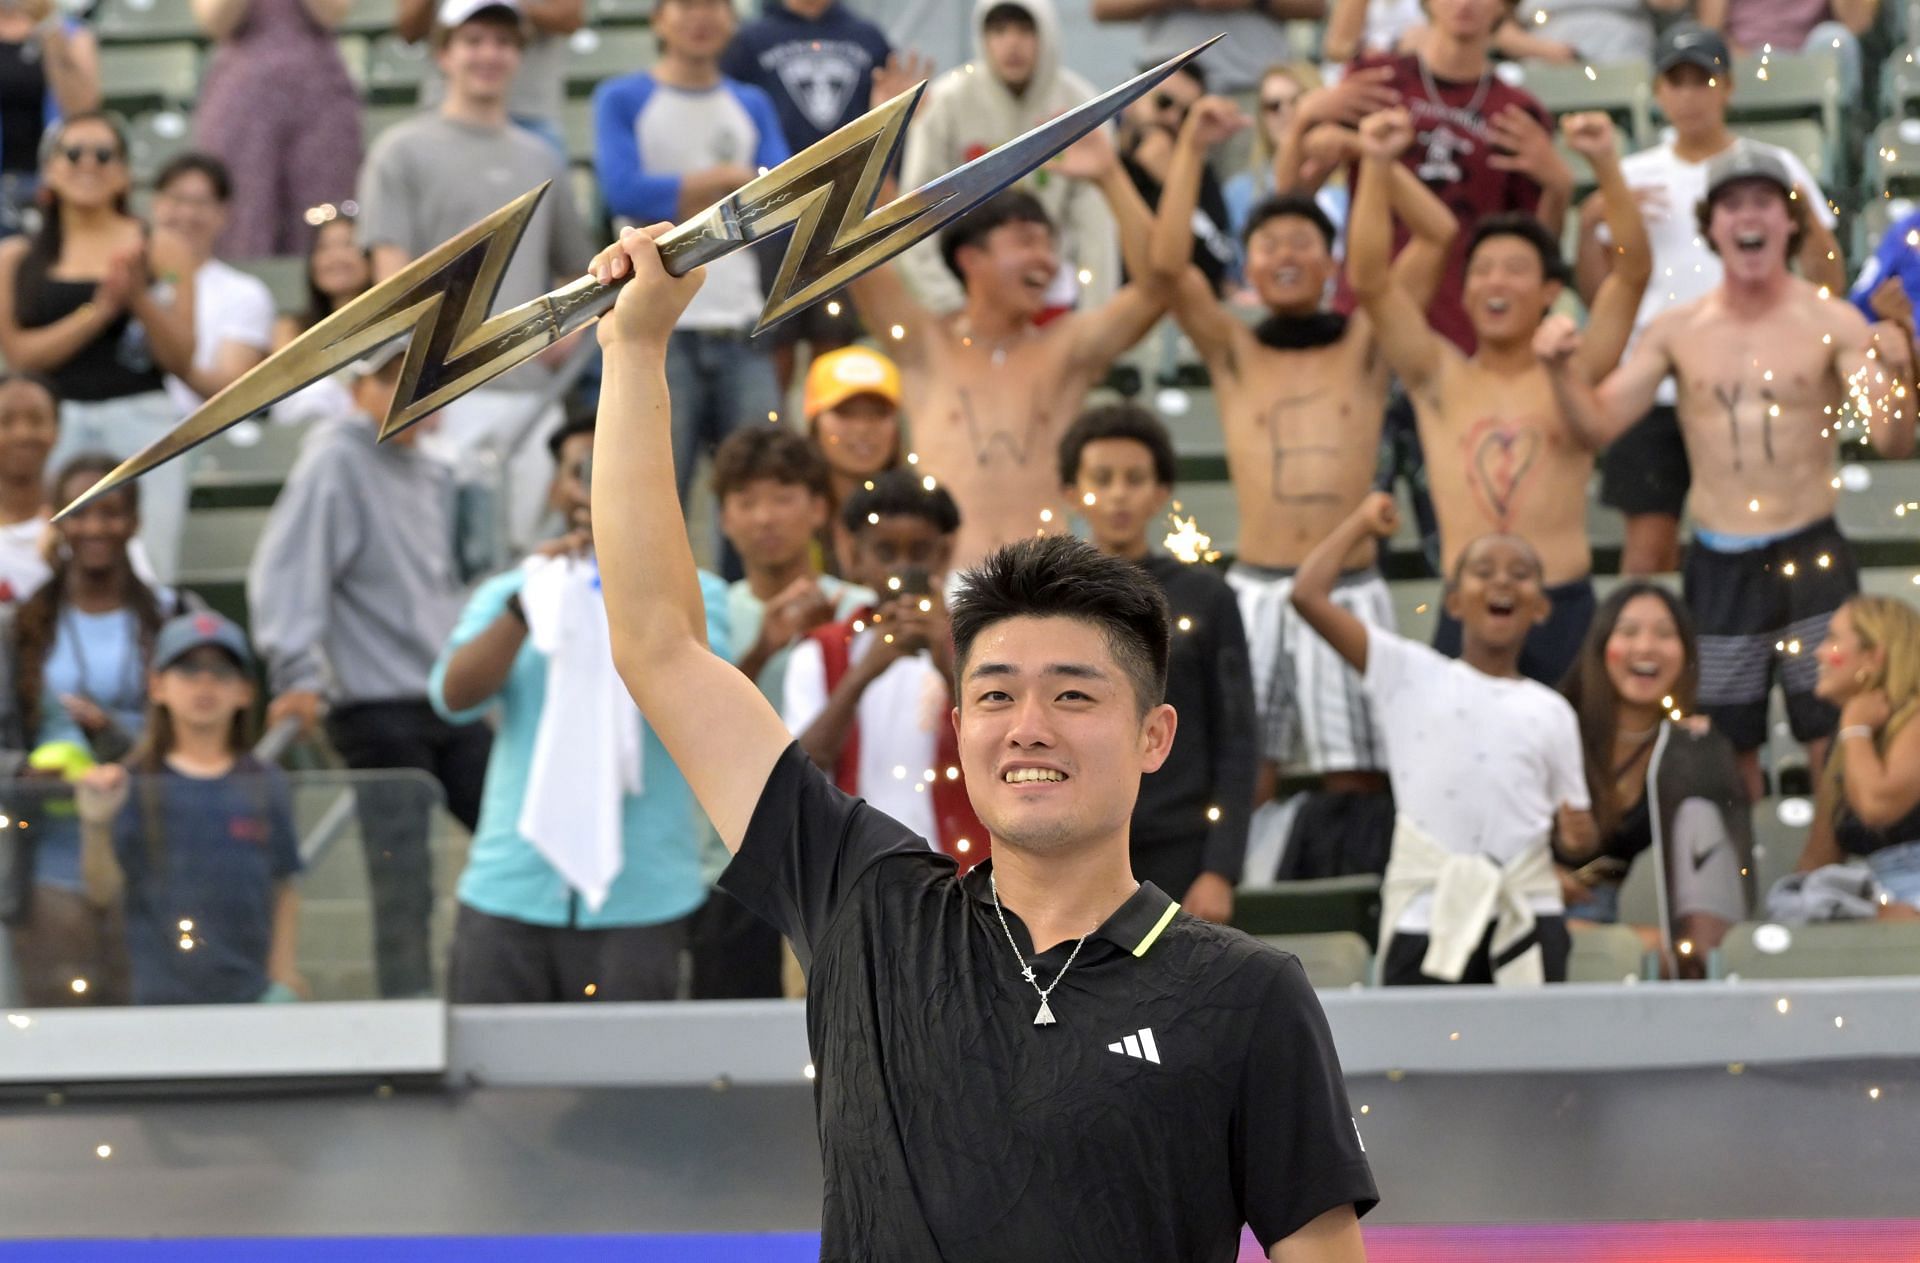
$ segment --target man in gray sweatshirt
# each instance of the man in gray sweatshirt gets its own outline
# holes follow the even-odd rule
[[[391,403],[404,359],[396,348],[358,366],[352,413],[315,423],[274,507],[248,576],[253,638],[269,669],[269,725],[292,716],[310,733],[323,716],[330,740],[352,769],[422,769],[440,782],[451,813],[470,829],[475,828],[491,735],[486,725],[451,726],[434,714],[427,697],[428,674],[459,615],[465,595],[455,547],[454,488],[450,471],[415,448],[431,419],[377,444],[378,422]],[[356,800],[373,901],[376,963],[380,995],[389,998],[429,994],[433,985],[427,938],[432,895],[430,856],[431,796],[400,778],[359,786]]]

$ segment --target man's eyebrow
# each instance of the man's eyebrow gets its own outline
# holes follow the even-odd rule
[[[1107,672],[1095,665],[1079,663],[1049,663],[1036,673],[1041,676],[1064,676],[1077,679],[1096,680],[1104,681],[1110,678]],[[1014,676],[1022,673],[1013,663],[983,661],[970,670],[967,678],[971,680],[983,677]]]

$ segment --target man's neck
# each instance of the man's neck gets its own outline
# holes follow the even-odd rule
[[[1131,871],[1125,829],[1117,838],[1082,847],[1070,853],[1035,856],[996,840],[992,844],[992,871],[1001,904],[1019,916],[1030,933],[1036,954],[1088,934],[1105,922],[1139,887]]]
[[[747,566],[745,577],[752,595],[763,602],[770,600],[799,579],[812,576],[811,557],[804,551],[788,562],[766,566]]]
[[[231,770],[236,758],[229,743],[230,730],[223,726],[187,726],[176,723],[174,727],[174,743],[166,758],[168,765],[187,775],[201,777],[219,777]]]
[[[717,57],[693,57],[683,53],[667,52],[650,71],[656,80],[669,86],[690,90],[710,89],[720,84],[721,76]]]
[[[1473,358],[1475,363],[1484,370],[1501,375],[1514,375],[1539,367],[1539,361],[1532,348],[1531,336],[1527,339],[1509,343],[1482,341],[1478,344]]]
[[[1742,282],[1729,275],[1724,277],[1721,289],[1722,304],[1730,314],[1744,318],[1757,318],[1770,314],[1786,297],[1792,278],[1784,268],[1756,282]]]
[[[36,478],[23,479],[0,479],[0,525],[11,526],[43,516],[47,512],[41,481]]]
[[[125,573],[118,569],[99,571],[82,570],[76,567],[69,573],[67,581],[67,598],[75,607],[86,613],[100,613],[120,608],[125,602]]]
[[[834,0],[784,0],[784,8],[792,15],[809,20],[818,20],[833,6]]]
[[[443,102],[440,113],[448,120],[479,127],[504,128],[511,122],[506,97],[482,100],[450,93]]]
[[[1124,541],[1110,541],[1095,539],[1095,545],[1098,551],[1107,555],[1138,562],[1147,559],[1150,551],[1147,537],[1144,531],[1137,536]]]
[[[1524,647],[1524,642],[1516,644],[1510,649],[1499,649],[1481,644],[1469,638],[1464,642],[1460,658],[1462,662],[1486,675],[1498,678],[1518,678],[1520,674],[1518,663]]]
[[[966,335],[991,343],[1007,340],[1025,333],[1034,326],[1026,315],[995,306],[970,294],[967,299],[962,315]]]
[[[1420,46],[1418,56],[1436,78],[1452,81],[1475,81],[1486,73],[1489,65],[1489,39],[1485,37],[1463,39],[1442,30],[1436,26],[1429,26]]]
[[[1676,157],[1690,163],[1698,163],[1711,158],[1729,148],[1736,140],[1722,118],[1710,128],[1694,135],[1677,134],[1673,143],[1673,150]]]

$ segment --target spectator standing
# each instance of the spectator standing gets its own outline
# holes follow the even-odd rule
[[[358,242],[355,218],[332,206],[320,208],[325,217],[311,235],[306,260],[307,303],[301,310],[281,314],[275,321],[272,350],[276,352],[369,288],[372,282],[371,254]],[[343,374],[338,373],[310,384],[274,405],[271,414],[276,422],[293,424],[343,413],[352,407],[350,383]]]
[[[1255,704],[1247,645],[1233,591],[1208,565],[1187,563],[1149,548],[1149,530],[1160,522],[1175,485],[1175,457],[1171,438],[1157,417],[1136,405],[1120,403],[1096,407],[1081,415],[1060,442],[1059,463],[1062,483],[1072,490],[1098,550],[1139,564],[1164,591],[1173,627],[1165,700],[1176,709],[1183,736],[1156,774],[1143,780],[1128,836],[1134,877],[1179,895],[1180,906],[1191,915],[1219,923],[1229,922],[1246,850],[1257,759]]]
[[[293,882],[301,867],[287,776],[251,755],[252,660],[238,626],[205,610],[173,618],[155,637],[147,733],[127,764],[96,766],[81,780],[77,795],[86,893],[98,908],[122,907],[133,1004],[219,1004],[307,998],[307,987],[296,968],[298,899]]]
[[[165,372],[190,373],[194,346],[193,286],[178,283],[190,270],[184,249],[170,233],[152,233],[125,209],[130,182],[125,139],[117,124],[103,114],[81,114],[67,118],[54,135],[43,164],[43,222],[34,236],[0,240],[0,352],[13,370],[45,375],[61,399],[61,436],[52,460],[56,462],[82,451],[103,451],[124,459],[171,431],[179,416],[164,389]],[[175,459],[144,475],[143,537],[153,564],[163,578],[173,576],[189,491],[190,460]]]
[[[1140,64],[1155,65],[1217,35],[1225,36],[1199,59],[1212,91],[1227,94],[1253,90],[1266,67],[1295,56],[1285,23],[1294,20],[1315,21],[1327,16],[1326,0],[1246,0],[1226,5],[1213,0],[1093,0],[1091,12],[1096,21],[1109,23],[1137,21],[1140,25]]]
[[[1596,845],[1575,714],[1563,696],[1520,674],[1518,664],[1527,628],[1547,615],[1540,560],[1523,540],[1509,535],[1485,535],[1466,546],[1449,577],[1445,603],[1465,627],[1462,656],[1446,660],[1424,645],[1369,626],[1331,601],[1342,557],[1366,537],[1389,538],[1397,523],[1392,497],[1376,492],[1301,566],[1291,598],[1298,612],[1363,675],[1386,725],[1388,760],[1399,815],[1383,890],[1378,970],[1386,986],[1468,982],[1526,985],[1564,980],[1571,943],[1548,842],[1556,831],[1567,855],[1585,860]]]
[[[874,74],[886,66],[893,51],[881,28],[852,11],[842,0],[766,0],[761,15],[742,25],[721,58],[720,69],[727,78],[760,88],[774,104],[782,134],[793,152],[801,151],[868,111]],[[780,392],[784,397],[793,377],[796,344],[805,340],[814,358],[851,342],[859,330],[850,307],[838,293],[787,319],[769,333]],[[780,251],[762,251],[762,280],[779,265]]]
[[[593,545],[588,495],[594,432],[587,421],[569,423],[548,440],[555,463],[553,501],[569,532],[477,589],[432,670],[428,695],[443,721],[478,730],[491,712],[498,720],[478,829],[461,879],[449,971],[449,1000],[454,1003],[671,1000],[676,996],[691,917],[706,896],[699,863],[701,820],[685,781],[614,675]],[[717,578],[701,576],[709,644],[726,645],[725,595]]]
[[[1835,613],[1819,650],[1818,694],[1842,710],[1836,750],[1821,781],[1815,820],[1799,869],[1807,871],[1849,856],[1864,857],[1887,897],[1881,916],[1920,917],[1920,728],[1911,722],[1920,711],[1920,618],[1910,606],[1888,597],[1856,597]]]
[[[45,380],[23,374],[0,374],[0,606],[11,606],[33,594],[51,574],[46,545],[50,519],[45,480],[48,461],[59,432],[58,401]]]
[[[1495,42],[1500,52],[1511,59],[1559,64],[1610,64],[1648,61],[1655,51],[1656,15],[1677,15],[1686,12],[1688,0],[1521,0],[1512,20],[1500,29]]]
[[[1861,38],[1875,26],[1880,0],[1699,0],[1694,13],[1701,25],[1724,34],[1738,56],[1767,51],[1776,56],[1832,48],[1839,58],[1841,101],[1859,102],[1862,84]]]
[[[883,472],[903,464],[900,409],[901,383],[899,369],[885,356],[865,346],[851,346],[819,356],[810,367],[803,391],[803,408],[809,436],[824,459],[828,473],[828,514],[819,534],[821,570],[839,576],[850,562],[851,537],[841,521],[841,508],[853,493]]]
[[[237,176],[230,218],[218,250],[228,258],[249,259],[298,253],[304,242],[306,209],[343,200],[351,193],[362,156],[362,112],[360,96],[339,53],[335,33],[349,10],[351,0],[192,0],[196,20],[217,45],[205,73],[194,115],[196,147],[217,157]]]
[[[252,624],[273,695],[267,725],[292,717],[309,733],[320,726],[324,697],[326,734],[350,768],[372,772],[419,768],[440,782],[450,812],[471,831],[478,823],[490,737],[485,725],[449,725],[429,703],[429,673],[458,618],[463,591],[456,563],[452,479],[444,466],[417,449],[428,419],[379,443],[375,438],[398,385],[404,347],[390,347],[357,367],[353,411],[314,424],[270,516],[247,577]],[[431,804],[412,784],[375,775],[357,785],[356,803],[372,894],[378,986],[383,998],[421,996],[432,990],[427,934],[432,897],[430,854]]]
[[[735,21],[731,0],[656,0],[652,27],[663,53],[652,69],[607,81],[594,93],[596,166],[607,206],[621,225],[683,221],[790,156],[772,102],[763,90],[725,77],[719,59],[733,34]],[[700,453],[716,449],[737,427],[775,417],[781,402],[769,352],[749,338],[765,300],[755,257],[744,250],[708,264],[705,282],[683,316],[668,347],[668,376],[673,405],[674,465],[681,503],[685,505]],[[738,563],[724,556],[722,568],[731,576]]]
[[[262,281],[214,257],[214,250],[228,217],[233,188],[227,167],[212,156],[188,153],[171,160],[155,177],[154,226],[172,234],[182,244],[194,291],[194,355],[189,375],[168,377],[167,388],[179,413],[184,416],[265,359],[271,345],[274,319],[273,295]]]
[[[1120,149],[1122,166],[1148,209],[1158,209],[1173,164],[1177,142],[1191,111],[1207,94],[1205,74],[1191,61],[1166,78],[1156,90],[1131,103],[1121,118]],[[1210,163],[1203,155],[1198,176],[1197,195],[1187,221],[1192,240],[1191,258],[1216,294],[1223,293],[1238,264],[1238,250],[1229,230],[1230,217],[1220,182]]]
[[[951,718],[952,640],[943,593],[961,513],[944,487],[928,488],[916,472],[894,469],[849,499],[842,513],[854,537],[850,578],[881,596],[878,605],[857,610],[850,618],[816,627],[794,649],[787,662],[782,716],[805,754],[846,792],[863,798],[966,869],[987,855],[986,832],[974,815],[958,775],[959,757]]]
[[[1819,184],[1798,157],[1780,147],[1739,140],[1726,124],[1734,83],[1730,52],[1718,33],[1685,23],[1670,28],[1661,38],[1654,62],[1654,98],[1672,128],[1672,138],[1624,158],[1621,165],[1641,212],[1653,253],[1654,283],[1647,285],[1635,323],[1636,341],[1659,313],[1701,297],[1719,285],[1725,269],[1698,225],[1693,209],[1704,194],[1710,162],[1739,142],[1773,154],[1806,195],[1807,227],[1794,254],[1801,275],[1838,293],[1845,285],[1845,270],[1833,232],[1834,218]],[[1600,502],[1623,511],[1627,525],[1620,570],[1628,576],[1672,572],[1680,566],[1678,530],[1690,483],[1690,469],[1677,418],[1675,385],[1671,377],[1659,386],[1651,412],[1602,454]],[[1583,299],[1590,304],[1617,257],[1597,193],[1583,205],[1576,281]]]
[[[139,483],[126,483],[57,523],[58,546],[52,576],[25,601],[0,611],[0,744],[15,752],[9,771],[17,773],[39,751],[43,770],[70,772],[125,757],[145,731],[148,677],[156,636],[165,619],[180,610],[176,594],[141,582],[128,550],[139,525]],[[27,1005],[124,1003],[128,992],[120,909],[96,907],[83,890],[78,827],[70,813],[45,800],[35,844],[34,886],[27,920],[16,926],[12,943]],[[83,454],[62,465],[49,488],[53,498],[67,504],[118,465],[113,457]]]
[[[507,104],[512,122],[545,140],[564,160],[567,150],[562,119],[566,88],[566,65],[570,36],[587,25],[587,0],[514,0],[514,6],[525,16],[528,32]],[[458,12],[463,0],[398,0],[395,30],[403,39],[416,43],[431,38],[437,13]],[[419,100],[423,109],[438,108],[446,94],[446,82],[436,59],[431,59],[422,81]],[[439,20],[448,25],[459,24],[443,15]]]
[[[523,11],[507,0],[448,0],[433,34],[434,57],[447,81],[441,105],[387,129],[373,145],[359,182],[359,239],[371,252],[374,281],[384,280],[415,259],[545,180],[566,187],[564,161],[552,148],[512,122],[508,105],[529,31]],[[488,501],[504,486],[505,538],[519,548],[531,542],[546,504],[551,465],[537,437],[559,427],[564,417],[560,403],[541,404],[541,392],[578,343],[569,338],[444,407],[440,427],[421,450],[453,467],[462,490]],[[495,312],[530,301],[561,281],[580,277],[590,254],[571,196],[542,198],[504,270],[494,303]],[[489,549],[468,540],[468,555],[480,561]]]
[[[1248,169],[1231,176],[1222,188],[1229,232],[1234,242],[1245,242],[1251,210],[1261,201],[1276,194],[1275,161],[1288,143],[1298,143],[1298,133],[1294,125],[1302,96],[1323,86],[1321,77],[1311,64],[1303,62],[1273,65],[1262,76],[1256,94],[1256,115],[1252,161]],[[1309,184],[1320,184],[1313,198],[1336,231],[1334,251],[1336,259],[1345,253],[1341,244],[1350,201],[1344,181],[1321,183],[1317,173],[1306,178]]]
[[[1699,670],[1696,638],[1686,608],[1665,588],[1644,580],[1625,583],[1601,603],[1574,668],[1562,688],[1579,721],[1585,769],[1599,843],[1598,853],[1584,863],[1569,861],[1559,872],[1569,920],[1617,924],[1622,881],[1636,858],[1647,852],[1664,875],[1655,882],[1664,914],[1657,926],[1637,926],[1677,976],[1703,977],[1708,958],[1734,924],[1747,918],[1752,858],[1750,809],[1730,742],[1699,719],[1681,720],[1694,706]]]
[[[26,231],[25,212],[34,205],[39,179],[42,139],[47,127],[61,117],[98,110],[101,100],[98,44],[91,30],[48,0],[23,0],[0,8],[0,237]]]
[[[1426,28],[1427,18],[1424,0],[1334,0],[1322,36],[1321,58],[1331,78],[1350,61],[1364,55],[1390,55],[1414,51]]]
[[[777,425],[758,425],[737,430],[716,453],[712,488],[720,509],[721,530],[742,560],[745,576],[727,587],[725,610],[730,639],[726,654],[778,709],[785,704],[786,666],[799,641],[822,625],[849,618],[878,601],[875,592],[816,571],[813,554],[829,509],[829,468],[815,444]],[[777,932],[724,891],[715,888],[697,916],[694,930],[692,994],[697,999],[777,997],[783,993],[781,941]],[[725,847],[710,832],[704,854],[709,883],[716,881],[727,860]],[[816,368],[834,358],[867,354],[863,348],[847,348],[816,361]]]
[[[1058,18],[1052,0],[976,0],[972,11],[975,61],[944,72],[930,85],[908,132],[899,175],[901,186],[914,189],[1093,97],[1094,88],[1063,64]],[[1011,187],[1034,197],[1058,232],[1059,260],[1045,300],[1048,308],[1097,308],[1119,288],[1121,277],[1115,222],[1096,188],[1044,166]],[[944,265],[938,244],[929,241],[901,255],[900,266],[919,302],[935,314],[947,315],[962,309],[966,299],[959,279]]]
[[[1920,210],[1916,210],[1892,225],[1883,236],[1874,253],[1867,261],[1849,294],[1850,299],[1868,320],[1898,320],[1903,314],[1910,321],[1916,299],[1920,297]]]

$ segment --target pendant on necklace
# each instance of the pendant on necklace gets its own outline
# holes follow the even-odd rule
[[[1040,1007],[1034,1020],[1034,1025],[1041,1026],[1055,1024],[1056,1020],[1050,1008],[1048,1001],[1043,997]]]

